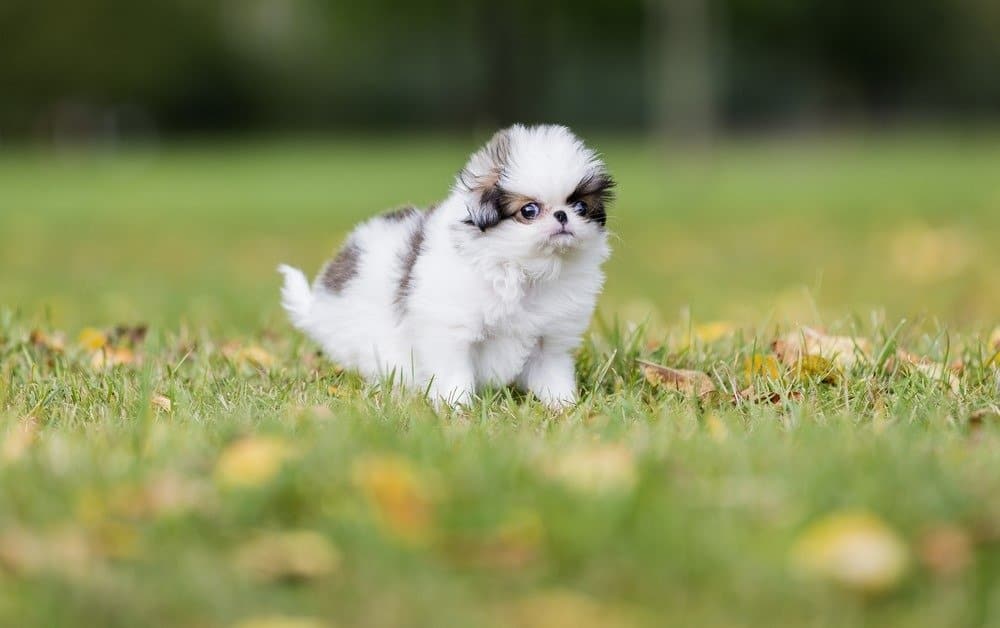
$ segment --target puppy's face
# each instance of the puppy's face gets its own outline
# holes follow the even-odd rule
[[[459,177],[458,188],[466,194],[469,213],[466,223],[480,243],[501,251],[512,260],[564,255],[604,240],[606,212],[614,183],[598,156],[565,128],[556,126],[525,127],[515,126],[498,133],[485,148],[475,154]]]

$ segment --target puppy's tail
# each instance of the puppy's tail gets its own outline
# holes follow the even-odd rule
[[[305,275],[298,269],[283,264],[278,267],[278,271],[284,276],[284,283],[281,291],[282,305],[294,326],[301,330],[305,330],[314,299],[312,290]]]

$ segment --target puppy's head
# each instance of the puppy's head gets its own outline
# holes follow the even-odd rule
[[[499,249],[511,259],[560,255],[605,241],[606,206],[611,201],[614,182],[598,155],[586,146],[566,127],[550,125],[529,127],[516,125],[499,132],[484,147],[474,154],[457,178],[455,190],[465,198],[468,216],[464,222],[473,238]]]

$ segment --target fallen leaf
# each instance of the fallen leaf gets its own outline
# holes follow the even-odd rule
[[[133,351],[126,347],[113,347],[107,346],[94,352],[91,357],[91,367],[96,370],[102,370],[121,365],[131,365],[136,363],[136,357]]]
[[[380,526],[388,535],[408,545],[422,545],[428,542],[434,534],[434,515],[433,490],[427,479],[405,458],[392,455],[373,455],[357,459],[353,465],[352,474],[355,485],[360,489]]]
[[[37,328],[30,333],[29,340],[33,345],[46,349],[55,353],[62,353],[65,349],[66,342],[64,333],[60,332],[53,332],[51,335]]]
[[[109,340],[110,344],[120,344],[124,343],[130,346],[134,347],[143,343],[148,331],[147,325],[143,324],[133,326],[127,325],[117,325],[110,335]]]
[[[659,365],[649,362],[638,360],[643,371],[645,378],[649,383],[687,394],[695,393],[699,396],[705,396],[715,391],[716,387],[708,375],[700,371],[676,369]]]
[[[772,348],[779,359],[789,366],[794,366],[802,361],[804,356],[814,356],[831,361],[838,367],[849,370],[860,361],[869,361],[871,353],[871,343],[866,339],[847,336],[830,336],[818,330],[808,327],[803,328],[788,334],[773,343]]]
[[[797,378],[802,379],[815,380],[823,383],[836,384],[840,381],[840,371],[837,366],[832,360],[816,355],[804,355],[794,364],[794,373]]]
[[[712,343],[735,332],[737,328],[734,324],[724,321],[716,321],[692,326],[692,333],[697,339],[703,343],[708,344]]]
[[[907,570],[909,559],[906,546],[895,532],[879,518],[867,512],[842,512],[829,515],[812,524],[798,537],[791,551],[792,565],[802,573],[826,579],[848,588],[867,593],[883,593],[896,587]]]
[[[172,411],[172,401],[164,395],[154,394],[150,400],[152,406],[157,409],[169,413]]]
[[[747,356],[744,360],[744,373],[745,379],[748,384],[752,382],[755,377],[762,376],[772,380],[777,380],[781,376],[777,359],[774,355],[753,354],[752,356]]]
[[[804,398],[803,394],[799,391],[790,391],[785,394],[775,391],[766,391],[759,394],[755,388],[752,386],[735,393],[734,398],[734,403],[761,403],[780,404],[785,400],[799,402]]]
[[[91,327],[87,327],[82,330],[78,336],[77,341],[83,348],[91,351],[95,351],[104,347],[108,344],[108,339],[106,334],[102,331]]]
[[[274,364],[274,356],[256,345],[250,345],[239,350],[236,354],[237,361],[264,369],[270,369]]]
[[[920,373],[931,380],[946,384],[950,391],[957,395],[960,391],[960,380],[953,370],[947,368],[944,364],[936,363],[926,358],[915,355],[905,351],[899,350],[896,355],[901,364],[906,365],[914,371]]]
[[[282,439],[262,436],[251,436],[240,439],[228,446],[219,457],[215,469],[215,477],[221,484],[236,487],[253,487],[260,486],[268,482],[278,473],[285,462],[294,456],[294,449]]]
[[[237,569],[255,579],[265,582],[311,580],[327,576],[336,570],[340,563],[340,554],[324,536],[314,531],[300,530],[265,534],[245,544],[237,551],[234,562]]]
[[[917,554],[922,564],[932,573],[937,576],[947,578],[953,577],[965,571],[972,561],[973,557],[971,537],[962,528],[954,524],[945,523],[932,527],[921,534],[917,544]]]
[[[563,451],[551,458],[545,459],[542,463],[542,470],[545,475],[573,490],[585,493],[613,493],[630,491],[637,482],[637,471],[632,451],[623,445],[598,443],[580,446]]]
[[[9,428],[0,448],[0,458],[5,463],[12,463],[22,458],[27,451],[36,440],[39,427],[37,419],[31,416],[19,420]]]

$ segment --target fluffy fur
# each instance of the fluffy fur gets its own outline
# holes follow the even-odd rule
[[[604,280],[601,265],[609,255],[605,219],[613,182],[599,156],[563,126],[514,126],[497,133],[484,148],[473,154],[444,201],[426,211],[405,208],[365,221],[351,233],[339,254],[327,264],[311,286],[300,270],[281,265],[285,279],[281,301],[293,324],[320,345],[331,359],[374,380],[390,375],[408,385],[427,388],[434,400],[463,404],[481,387],[516,384],[553,407],[574,403],[577,395],[572,354],[587,327]]]

